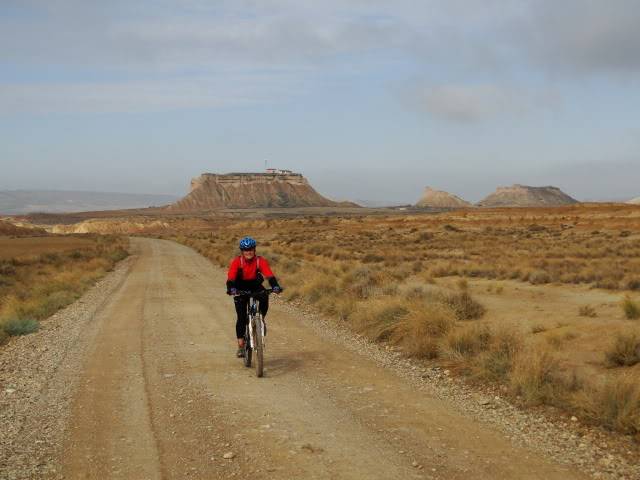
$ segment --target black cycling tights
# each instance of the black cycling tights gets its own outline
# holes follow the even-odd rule
[[[234,299],[235,307],[237,315],[236,330],[236,334],[238,339],[244,338],[245,331],[248,319],[248,308],[249,298],[245,296],[236,296]],[[262,315],[263,319],[265,318],[269,307],[268,295],[263,295],[259,301],[259,310]]]

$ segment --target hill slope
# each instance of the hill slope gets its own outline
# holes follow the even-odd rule
[[[240,173],[221,174],[206,173],[191,181],[191,190],[189,194],[166,209],[174,211],[200,211],[223,208],[262,208],[285,207],[319,207],[347,205],[332,201],[324,197],[314,190],[305,178],[300,174]]]
[[[632,204],[640,205],[640,197],[639,197],[632,199],[625,203]]]
[[[416,207],[423,208],[444,208],[448,209],[459,208],[463,208],[472,206],[470,203],[453,194],[444,191],[436,190],[430,187],[426,187],[420,200],[417,202]]]
[[[7,235],[16,236],[31,235],[35,235],[47,233],[43,229],[36,227],[31,227],[19,225],[16,225],[8,221],[0,220],[0,236]]]
[[[577,201],[554,186],[535,187],[516,184],[509,187],[499,187],[491,194],[476,204],[482,207],[522,207],[553,206],[568,205],[578,203]]]

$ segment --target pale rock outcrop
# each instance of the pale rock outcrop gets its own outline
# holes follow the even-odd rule
[[[558,188],[553,186],[535,187],[516,184],[509,187],[499,187],[491,194],[476,205],[483,207],[534,207],[555,206],[568,205],[577,203],[579,202],[563,192]]]
[[[206,173],[192,180],[190,193],[166,208],[171,211],[203,211],[224,208],[258,208],[338,206],[342,204],[330,200],[317,193],[303,175],[294,173],[286,174],[274,173],[241,173],[219,174]]]
[[[472,204],[453,194],[444,191],[436,190],[430,187],[426,187],[419,201],[417,202],[416,207],[421,208],[453,209],[471,207]]]

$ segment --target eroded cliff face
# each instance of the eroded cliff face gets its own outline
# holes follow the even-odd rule
[[[335,206],[339,204],[322,196],[314,190],[305,178],[299,174],[275,174],[259,173],[251,174],[235,173],[222,175],[206,173],[192,180],[190,193],[179,201],[166,208],[172,211],[203,211],[224,208],[267,208],[329,206]]]
[[[416,207],[423,208],[428,208],[451,209],[471,207],[472,205],[468,202],[453,194],[443,191],[436,190],[430,187],[426,187],[420,200],[417,202]]]
[[[578,203],[577,201],[554,186],[535,187],[516,184],[509,187],[498,187],[495,192],[491,194],[477,204],[478,206],[487,207],[518,207],[555,206],[568,205]]]

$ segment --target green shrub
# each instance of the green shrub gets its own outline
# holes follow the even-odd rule
[[[24,335],[35,332],[39,329],[39,324],[37,320],[29,318],[12,318],[4,322],[3,327],[4,332],[9,335],[13,336]]]
[[[625,315],[627,319],[635,320],[640,318],[640,305],[636,302],[632,300],[630,296],[626,295],[622,302],[622,307]]]

